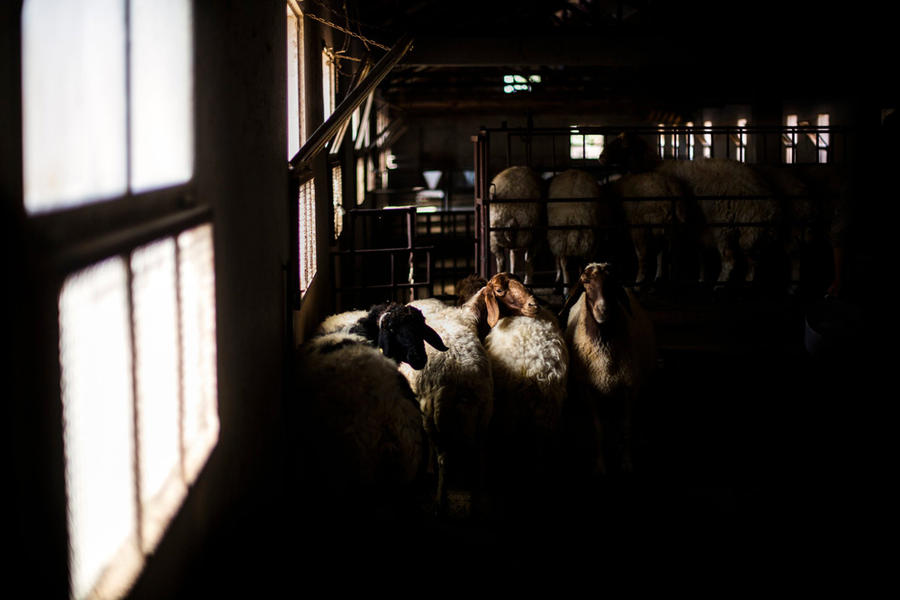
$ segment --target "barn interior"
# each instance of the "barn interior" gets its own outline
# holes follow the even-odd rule
[[[23,0],[0,7],[0,164],[9,322],[4,448],[8,471],[6,524],[13,556],[9,586],[33,597],[278,597],[328,591],[527,590],[551,583],[560,594],[589,584],[674,585],[734,592],[779,581],[859,592],[878,583],[890,560],[871,539],[891,537],[889,454],[883,281],[897,205],[888,179],[897,160],[894,9],[873,4],[619,0],[266,0],[74,1]],[[492,178],[509,165],[528,165],[546,180],[565,169],[580,168],[605,185],[617,176],[596,157],[621,131],[635,132],[665,159],[725,158],[812,178],[803,196],[820,208],[809,221],[797,278],[780,251],[767,255],[756,281],[744,281],[745,264],[729,282],[697,282],[696,263],[636,289],[655,326],[658,371],[635,411],[634,471],[613,476],[530,481],[481,495],[460,489],[460,504],[449,514],[359,495],[334,499],[305,475],[293,410],[306,396],[293,357],[327,315],[384,302],[436,297],[452,304],[463,276],[498,272],[488,244]],[[638,268],[626,226],[595,230],[607,245],[569,265],[575,278],[586,261],[614,261],[630,285]],[[556,313],[566,298],[545,243],[535,250],[532,287],[542,305]],[[168,410],[170,450],[157,446],[146,422]],[[103,44],[124,48],[121,62],[93,70],[88,63],[110,55]],[[170,374],[143,365],[150,355],[163,357]],[[157,473],[147,457],[171,458]],[[153,279],[159,262],[169,276]],[[134,62],[147,47],[150,63]]]

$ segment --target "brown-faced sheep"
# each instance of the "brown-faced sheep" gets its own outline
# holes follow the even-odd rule
[[[632,425],[631,418],[634,406],[655,367],[656,357],[655,337],[651,321],[633,294],[620,283],[608,263],[591,263],[584,270],[564,310],[570,309],[565,336],[570,350],[571,366],[571,400],[578,403],[577,407],[593,424],[591,449],[595,474],[632,469],[631,443]]]

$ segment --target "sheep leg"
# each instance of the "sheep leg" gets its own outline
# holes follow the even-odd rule
[[[516,264],[516,250],[511,248],[508,250],[509,254],[509,271],[511,274],[515,274]]]
[[[569,287],[570,281],[569,274],[567,268],[567,264],[568,260],[567,257],[563,256],[558,258],[558,260],[562,274],[563,288],[563,295],[567,296],[569,292]]]
[[[496,272],[498,273],[503,271],[505,266],[505,253],[508,251],[505,249],[501,249],[495,254]]]
[[[595,456],[594,475],[599,476],[606,475],[607,471],[604,455],[603,441],[605,428],[604,427],[596,406],[595,407],[592,402],[591,411],[595,429]]]
[[[556,267],[556,272],[555,283],[559,283],[562,279],[563,268],[562,265],[562,257],[557,256],[555,259]]]
[[[438,477],[436,497],[437,510],[438,514],[446,514],[448,506],[447,497],[446,475],[447,467],[447,457],[445,451],[439,451],[437,459],[438,465]]]
[[[532,283],[533,275],[533,256],[528,248],[524,248],[523,259],[525,266],[525,274],[523,282],[527,285],[529,285]]]

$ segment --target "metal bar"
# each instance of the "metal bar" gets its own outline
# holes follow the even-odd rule
[[[413,37],[407,34],[402,37],[377,63],[366,78],[344,98],[331,116],[315,130],[304,145],[290,161],[290,166],[295,169],[301,169],[307,166],[310,162],[324,147],[345,121],[351,117],[353,112],[405,55],[411,49],[413,42]]]

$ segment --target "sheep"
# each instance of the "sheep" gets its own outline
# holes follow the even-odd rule
[[[553,314],[540,307],[528,311],[497,318],[485,339],[484,346],[491,363],[494,381],[494,416],[490,432],[494,471],[497,476],[548,476],[560,440],[562,411],[565,400],[568,371],[568,350]],[[488,286],[470,300],[473,304],[492,295]],[[530,300],[524,304],[531,305],[534,301]]]
[[[590,435],[594,442],[591,453],[594,475],[607,474],[614,469],[629,472],[633,469],[631,452],[632,412],[636,402],[656,367],[656,347],[652,323],[632,292],[621,285],[609,263],[591,263],[584,270],[561,315],[569,310],[565,335],[571,358],[571,398],[579,410],[590,415],[588,421],[594,424]],[[618,459],[616,468],[611,461],[613,455]]]
[[[352,333],[362,336],[375,345],[387,356],[399,362],[409,363],[414,369],[422,369],[426,361],[425,342],[441,352],[447,349],[436,332],[426,324],[424,317],[418,309],[393,302],[372,306],[369,311],[350,311],[331,316],[325,319],[317,329],[317,335],[323,335],[335,332]]]
[[[814,241],[815,233],[815,225],[821,217],[820,207],[813,195],[809,184],[791,170],[785,168],[765,165],[756,165],[755,168],[770,186],[777,196],[781,206],[783,250],[790,264],[789,286],[788,291],[793,294],[797,292],[801,279],[801,260],[804,253]]]
[[[442,510],[446,510],[448,487],[454,477],[460,478],[466,465],[476,464],[478,487],[483,487],[485,475],[488,428],[493,413],[494,399],[493,377],[491,365],[481,340],[499,319],[501,314],[536,314],[538,307],[533,295],[515,278],[504,272],[493,276],[489,282],[473,275],[462,281],[458,287],[463,303],[453,308],[435,299],[419,300],[409,303],[422,312],[450,349],[442,354],[428,349],[428,362],[420,372],[403,365],[399,367],[419,399],[426,430],[437,454],[438,476],[437,505]]]
[[[417,398],[422,414],[425,430],[436,453],[438,476],[436,499],[437,506],[443,513],[447,508],[448,488],[453,482],[474,483],[467,475],[477,473],[476,487],[483,487],[488,426],[493,412],[493,380],[490,363],[478,335],[477,314],[466,307],[451,307],[436,299],[424,299],[409,303],[421,311],[449,348],[445,353],[426,348],[428,359],[424,369],[414,370],[408,365],[400,365],[400,372],[405,376]]]
[[[716,247],[721,265],[717,283],[721,285],[729,281],[737,263],[736,249],[747,260],[745,280],[752,283],[756,278],[756,270],[762,250],[776,240],[776,228],[779,217],[779,205],[771,189],[761,176],[748,165],[737,161],[718,158],[711,158],[691,161],[663,161],[657,171],[673,176],[682,181],[690,194],[697,200],[699,210],[704,220],[706,233],[700,240],[704,247]],[[701,260],[701,282],[706,280],[705,262]]]
[[[516,249],[524,249],[525,276],[524,280],[527,285],[532,281],[535,238],[532,228],[538,225],[540,214],[541,183],[534,171],[527,166],[512,166],[498,173],[491,182],[491,200],[510,199],[534,200],[534,202],[491,202],[489,206],[489,227],[518,227],[524,229],[491,231],[489,237],[490,249],[495,258],[498,272],[504,271],[506,254],[510,257],[510,272],[515,272],[514,258]]]
[[[547,202],[547,217],[549,226],[584,226],[594,228],[600,223],[600,206],[598,202],[601,194],[600,188],[593,176],[583,170],[570,169],[555,175],[551,180],[548,191],[548,198],[575,198],[598,199],[592,202]],[[550,250],[556,261],[556,283],[562,282],[564,294],[568,293],[569,279],[567,265],[569,257],[584,258],[593,253],[595,245],[595,235],[593,229],[550,229],[547,233],[547,239]],[[610,221],[604,209],[604,222]],[[603,208],[608,208],[604,203]]]
[[[415,308],[392,303],[373,307],[352,325],[344,324],[345,329],[316,335],[301,346],[297,353],[297,388],[303,390],[294,408],[302,442],[312,470],[330,491],[345,497],[355,491],[385,487],[389,489],[406,486],[422,477],[430,451],[418,402],[406,379],[398,370],[397,361],[405,362],[414,369],[423,369],[427,362],[425,343],[440,351],[448,350],[439,335],[427,325],[421,311]],[[329,327],[342,319],[331,319]]]
[[[637,262],[635,285],[639,287],[648,281],[648,271],[655,264],[654,274],[649,281],[663,280],[666,264],[670,265],[677,228],[685,223],[687,214],[683,188],[678,180],[664,174],[652,171],[639,173],[629,173],[604,187],[612,196],[621,202]]]
[[[705,224],[700,240],[701,246],[716,248],[720,263],[718,285],[731,280],[736,264],[735,250],[739,249],[747,260],[746,281],[755,281],[759,255],[765,244],[774,241],[776,223],[779,213],[778,204],[767,184],[750,166],[737,161],[713,158],[708,159],[663,161],[652,151],[647,143],[636,135],[622,133],[607,144],[600,160],[607,164],[619,164],[632,173],[654,172],[677,179],[694,199]],[[702,283],[707,277],[705,260],[701,260],[699,279]]]

